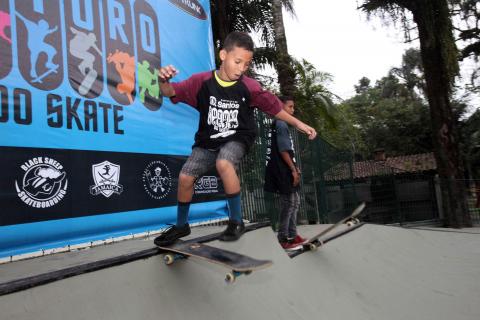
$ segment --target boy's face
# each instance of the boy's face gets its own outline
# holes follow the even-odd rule
[[[253,52],[250,51],[243,48],[234,46],[232,50],[228,51],[222,49],[219,54],[221,62],[222,61],[218,75],[222,80],[227,81],[235,81],[239,79],[248,69],[250,65],[251,61],[253,57]]]
[[[293,115],[294,113],[295,108],[294,101],[290,100],[286,100],[288,101],[284,102],[283,108],[288,114]]]

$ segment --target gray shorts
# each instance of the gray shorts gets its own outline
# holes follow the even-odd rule
[[[226,143],[217,150],[211,150],[198,147],[193,148],[192,153],[183,166],[181,172],[183,174],[197,178],[203,175],[210,170],[215,167],[217,160],[226,160],[233,164],[236,169],[246,152],[246,147],[242,142],[236,141],[231,141]]]

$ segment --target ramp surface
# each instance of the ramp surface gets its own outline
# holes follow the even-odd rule
[[[308,252],[291,259],[280,248],[270,227],[250,232],[235,243],[213,242],[209,244],[262,259],[271,259],[274,263],[272,267],[237,279],[234,285],[223,283],[224,269],[208,263],[192,259],[180,261],[172,266],[166,266],[159,255],[55,282],[0,297],[1,319],[34,319],[38,320],[85,319],[315,319],[480,319],[480,235],[474,234],[429,231],[370,225],[366,225],[330,242],[316,252]]]

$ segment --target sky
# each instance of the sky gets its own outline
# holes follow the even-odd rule
[[[363,76],[370,79],[372,84],[387,74],[392,67],[400,66],[403,53],[407,48],[419,45],[415,43],[405,44],[400,27],[384,26],[378,18],[368,21],[366,14],[356,9],[356,0],[323,1],[301,0],[295,0],[294,5],[296,17],[284,12],[284,22],[289,53],[298,59],[305,59],[314,65],[317,70],[331,73],[334,78],[333,82],[329,87],[331,91],[344,99],[354,95],[354,87]]]
[[[404,51],[411,47],[419,47],[419,42],[405,43],[401,26],[387,26],[378,18],[367,19],[366,14],[357,9],[357,0],[339,0],[335,1],[315,0],[294,0],[296,18],[284,11],[284,22],[289,53],[298,59],[305,59],[314,65],[317,70],[330,73],[334,77],[333,82],[328,87],[330,91],[344,99],[351,97],[355,94],[354,87],[363,76],[371,79],[371,84],[385,76],[391,68],[400,66]],[[480,108],[480,97],[472,97],[470,112]],[[463,67],[463,75],[467,74],[465,70],[472,69],[472,65]]]

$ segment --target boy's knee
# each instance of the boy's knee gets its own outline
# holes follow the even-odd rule
[[[235,169],[233,165],[230,161],[223,159],[221,159],[216,161],[216,168],[220,175],[221,174]]]
[[[179,186],[182,187],[188,187],[193,186],[194,183],[196,178],[192,176],[191,176],[181,173],[179,176]]]

